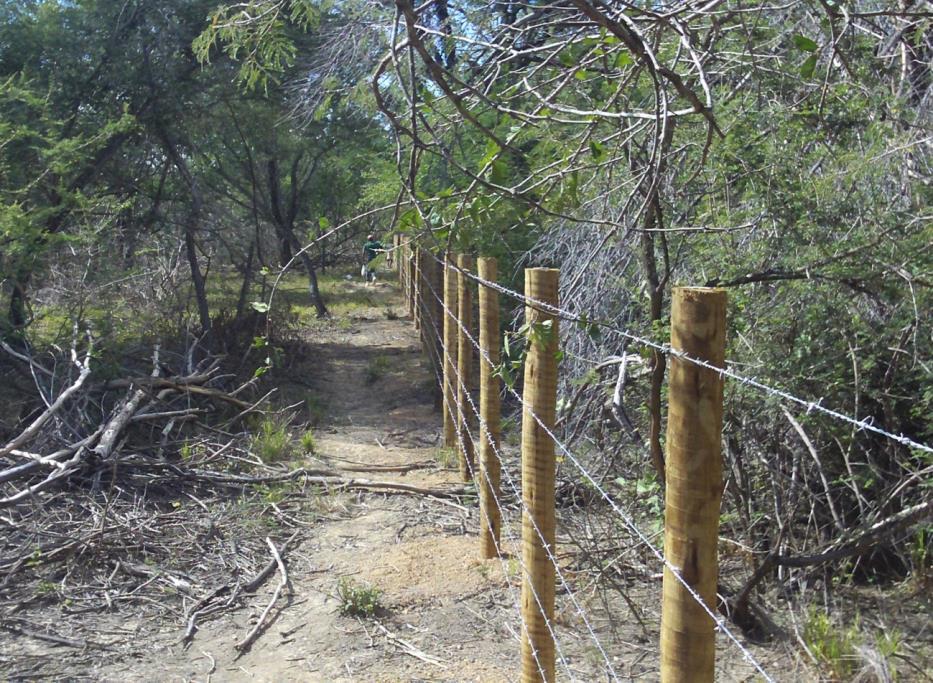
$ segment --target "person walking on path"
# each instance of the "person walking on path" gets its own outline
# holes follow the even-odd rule
[[[364,265],[361,273],[365,279],[367,283],[374,283],[376,279],[376,273],[372,263],[379,253],[383,253],[387,251],[382,242],[377,240],[374,234],[369,234],[366,241],[363,246]]]

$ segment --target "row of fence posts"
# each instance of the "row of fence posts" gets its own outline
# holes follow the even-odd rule
[[[672,353],[670,362],[668,424],[666,433],[664,567],[660,648],[662,681],[713,681],[715,650],[715,623],[693,593],[715,611],[718,574],[717,542],[722,485],[721,445],[723,376]],[[500,380],[495,371],[500,359],[499,293],[488,285],[478,284],[480,432],[471,430],[465,400],[472,374],[472,346],[464,330],[473,330],[472,272],[485,282],[497,282],[497,259],[460,255],[440,265],[433,255],[396,236],[393,243],[400,284],[426,354],[441,380],[435,403],[442,408],[444,447],[457,448],[460,473],[465,482],[474,477],[474,443],[467,433],[478,433],[479,463],[476,477],[480,504],[480,556],[485,559],[496,557],[500,544],[499,486],[500,480],[499,444],[501,431]],[[523,508],[521,617],[524,623],[521,644],[522,682],[555,680],[555,647],[552,633],[555,593],[555,443],[550,433],[555,427],[558,359],[558,319],[548,308],[525,305],[526,329],[549,324],[550,331],[529,342],[524,368],[521,467]],[[671,347],[689,356],[724,368],[726,295],[722,289],[675,287],[672,300]],[[525,269],[525,299],[558,308],[559,270],[546,268]],[[442,290],[444,306],[436,299]]]

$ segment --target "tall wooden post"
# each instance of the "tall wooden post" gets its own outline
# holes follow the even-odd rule
[[[450,448],[457,446],[456,431],[456,412],[455,395],[457,359],[457,334],[458,326],[456,317],[457,313],[457,273],[446,260],[443,266],[444,285],[443,289],[444,311],[442,356],[444,360],[443,365],[443,392],[444,446]]]
[[[716,609],[718,569],[717,546],[722,484],[721,440],[723,405],[723,379],[719,373],[698,366],[671,354],[667,436],[665,530],[664,554],[691,588],[698,593],[711,611]],[[661,634],[661,680],[666,683],[711,682],[714,677],[715,638],[714,621],[666,566],[664,570]],[[673,349],[720,367],[724,366],[726,293],[723,289],[701,288],[674,288],[672,305],[671,344]]]
[[[554,681],[555,648],[549,625],[554,622],[555,570],[549,555],[555,556],[555,453],[553,440],[537,420],[550,430],[554,428],[556,408],[558,325],[557,317],[528,305],[525,312],[529,335],[527,356],[525,361],[522,431],[523,562],[525,571],[522,586],[522,615],[527,628],[522,638],[522,682]],[[525,295],[534,300],[557,306],[559,270],[554,269],[534,268],[525,270]]]
[[[414,248],[410,244],[407,250],[408,286],[408,311],[414,323],[416,314],[415,303],[416,272],[415,253]]]
[[[418,332],[421,328],[421,317],[422,313],[421,306],[421,302],[423,294],[422,251],[420,247],[416,246],[413,249],[413,277],[412,300],[412,316],[415,329]]]
[[[498,455],[501,432],[500,379],[494,374],[500,361],[499,294],[490,287],[479,284],[479,341],[481,349],[480,358],[480,411],[485,430],[480,430],[479,436],[480,550],[481,558],[497,557],[500,539],[501,516],[498,504],[501,465]],[[481,279],[492,282],[497,280],[497,262],[495,258],[483,257],[478,260],[478,272]]]
[[[400,236],[397,258],[400,283],[407,302],[408,288],[408,279],[407,256],[407,247]]]
[[[438,375],[443,378],[444,355],[443,340],[443,326],[444,314],[442,300],[444,288],[445,268],[436,258],[433,254],[428,254],[433,266],[430,274],[429,287],[427,294],[429,315],[433,327],[430,332],[432,345],[434,350],[433,355],[438,363]],[[443,414],[443,404],[444,386],[442,378],[434,393],[434,409]]]
[[[443,364],[440,345],[438,341],[440,316],[438,312],[439,305],[437,300],[436,293],[441,291],[442,285],[437,284],[439,280],[437,262],[433,256],[428,250],[424,249],[420,258],[421,272],[421,291],[420,302],[421,338],[424,355],[428,358],[435,377],[440,378],[443,372]],[[434,388],[434,406],[437,410],[441,407],[442,387],[439,383]]]
[[[456,386],[456,400],[459,411],[458,436],[459,469],[462,481],[470,481],[473,477],[475,462],[475,447],[471,435],[470,425],[474,422],[471,418],[474,414],[468,402],[472,371],[472,345],[467,334],[472,329],[472,310],[473,300],[469,277],[463,272],[458,272],[458,316],[459,320],[458,333],[458,380]],[[468,255],[459,255],[457,264],[462,271],[472,271],[474,267],[474,258]]]
[[[428,305],[431,298],[428,287],[431,274],[433,260],[424,248],[418,248],[418,269],[419,273],[418,284],[418,320],[423,353],[431,362],[433,368],[434,362],[432,355],[431,336],[432,330]]]

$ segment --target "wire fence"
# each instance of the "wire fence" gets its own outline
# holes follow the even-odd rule
[[[738,372],[725,363],[717,364],[648,338],[606,320],[596,319],[564,309],[556,303],[539,300],[484,278],[467,267],[461,267],[425,249],[415,251],[408,245],[399,245],[396,262],[415,320],[420,327],[440,391],[446,396],[462,397],[445,406],[456,427],[456,440],[460,453],[472,452],[472,444],[486,442],[500,464],[502,476],[510,495],[516,497],[523,519],[530,521],[530,532],[544,550],[562,592],[600,658],[605,677],[612,681],[619,680],[610,645],[601,637],[593,617],[578,596],[572,580],[562,569],[553,542],[549,542],[522,496],[522,486],[506,465],[507,460],[470,391],[471,378],[460,373],[457,360],[463,348],[448,348],[441,333],[443,318],[455,324],[457,336],[479,359],[485,373],[496,364],[489,353],[438,290],[424,270],[455,271],[458,277],[532,309],[581,326],[609,330],[637,345],[713,373],[722,381],[729,379],[782,402],[798,406],[884,438],[920,452],[933,453],[933,448],[904,435],[893,433],[873,423],[872,417],[858,418],[824,406],[823,399],[807,399]],[[588,470],[583,458],[559,438],[554,427],[532,409],[528,400],[509,383],[499,383],[506,395],[514,398],[559,452],[562,460],[570,463],[585,483],[606,503],[627,532],[656,559],[667,575],[679,585],[744,659],[766,682],[774,680],[716,609],[684,575],[682,568],[677,566],[601,482],[601,477]],[[480,462],[480,467],[469,467],[469,474],[493,491],[492,502],[503,522],[503,530],[513,540],[508,506]],[[557,624],[548,617],[544,626],[553,643],[561,671],[571,680],[578,679]],[[531,598],[540,614],[547,614],[546,599],[537,593],[529,579],[534,569],[519,559],[524,588],[531,586]],[[524,639],[531,640],[529,626],[514,586],[508,583]],[[533,648],[531,652],[540,680],[549,680],[546,663]],[[501,542],[490,525],[496,552],[506,572]]]
[[[715,628],[723,633],[739,651],[745,660],[767,681],[774,680],[716,612],[684,578],[680,569],[672,564],[633,519],[605,489],[569,447],[563,443],[539,415],[531,411],[531,416],[559,450],[610,507],[633,536],[639,540],[687,591],[691,597],[713,621]],[[500,463],[504,463],[503,454],[495,442],[469,390],[469,379],[462,376],[439,331],[439,325],[431,313],[435,305],[424,305],[424,301],[413,304],[422,312],[420,322],[425,334],[432,336],[427,346],[437,350],[435,369],[438,381],[442,388],[453,389],[437,369],[445,367],[454,368],[454,377],[449,380],[459,387],[467,405],[456,404],[457,438],[463,451],[463,439],[474,439],[474,434],[469,428],[465,413],[467,408],[479,425],[479,438],[488,441]],[[522,513],[532,522],[533,530],[544,547],[563,591],[584,626],[588,637],[598,652],[610,680],[620,680],[605,645],[562,570],[553,550],[534,521],[534,517],[522,501]],[[414,288],[420,288],[421,296],[429,297],[439,307],[441,314],[456,322],[458,334],[467,340],[483,362],[491,366],[493,362],[488,353],[431,284],[430,280],[419,270],[414,273],[415,281],[408,283],[414,296]],[[576,678],[567,663],[555,625],[548,620],[546,626],[553,639],[562,668],[572,680]],[[505,466],[502,471],[506,483],[518,500],[522,500],[519,485]],[[513,387],[505,384],[505,391],[527,408],[527,404]],[[486,281],[467,270],[457,268],[459,272],[486,287]],[[485,482],[492,486],[484,469],[480,468],[472,475],[487,478]],[[497,494],[494,503],[501,512],[505,509]],[[453,267],[435,257],[435,262],[442,267]],[[534,592],[534,598],[543,613],[540,597]],[[517,299],[527,304],[529,300],[516,292]],[[527,576],[529,569],[522,563],[522,573]],[[522,629],[527,634],[527,625],[522,618]],[[530,302],[539,306],[545,302]]]

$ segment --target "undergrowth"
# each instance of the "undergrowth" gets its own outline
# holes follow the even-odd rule
[[[341,577],[338,583],[337,591],[340,602],[340,612],[347,616],[373,617],[382,607],[380,602],[381,592],[377,587],[361,584],[348,577]]]

